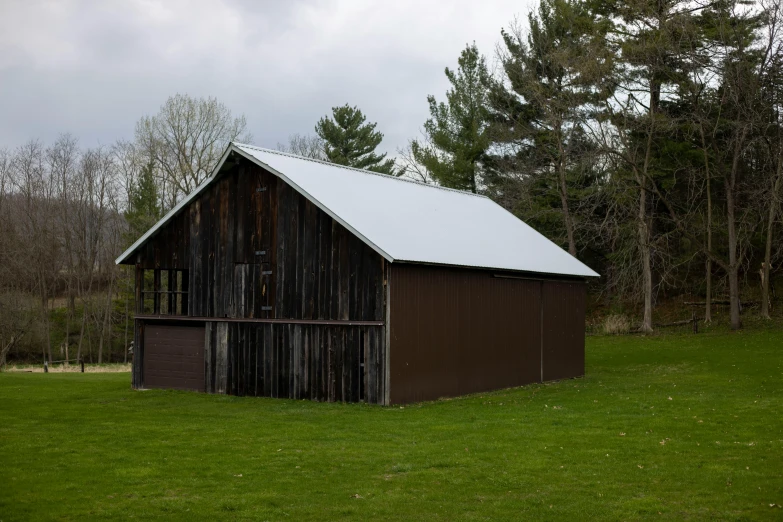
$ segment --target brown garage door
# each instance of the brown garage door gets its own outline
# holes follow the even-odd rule
[[[163,388],[205,391],[205,370],[204,349],[205,327],[158,325],[149,325],[145,325],[143,359],[144,388]]]

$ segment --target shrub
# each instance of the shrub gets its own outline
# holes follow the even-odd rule
[[[604,333],[609,334],[624,334],[629,332],[631,328],[629,320],[625,315],[618,314],[614,314],[606,317],[603,324]]]

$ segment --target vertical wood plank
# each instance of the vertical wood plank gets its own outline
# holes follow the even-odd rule
[[[153,314],[157,315],[160,314],[160,308],[161,272],[160,268],[155,268],[153,274]]]
[[[312,343],[318,355],[316,370],[316,387],[314,392],[316,400],[322,401],[326,401],[325,385],[326,381],[324,373],[324,363],[327,359],[326,354],[326,347],[323,341],[323,330],[322,326],[317,328],[313,328],[313,338]]]
[[[336,400],[335,382],[334,361],[334,350],[333,329],[330,328],[325,330],[325,339],[327,346],[327,358],[328,356],[326,372],[327,370],[327,401],[332,402]]]
[[[349,402],[358,402],[360,399],[359,395],[360,383],[360,348],[358,340],[359,328],[346,327],[348,339],[348,344],[350,352],[350,364],[348,370],[350,374],[350,381],[351,381],[349,397]]]
[[[348,371],[350,365],[348,361],[348,353],[347,346],[346,329],[341,327],[338,334],[338,341],[339,345],[337,351],[339,355],[337,369],[339,381],[339,397],[341,402],[346,402],[349,388],[350,386],[350,375]]]
[[[318,260],[317,225],[317,212],[320,210],[311,202],[306,200],[305,213],[303,223],[304,234],[303,263],[303,286],[301,296],[303,300],[303,319],[312,319],[318,316],[315,307],[315,302],[317,298],[317,287],[315,273]]]
[[[206,393],[214,393],[215,391],[213,357],[214,347],[212,343],[213,337],[213,323],[208,320],[205,324],[204,355],[205,361],[205,389]]]
[[[264,369],[263,373],[264,377],[264,382],[263,395],[267,397],[273,397],[273,387],[272,380],[274,359],[273,356],[273,331],[274,325],[270,324],[266,324],[262,326],[263,334],[264,360]]]
[[[256,396],[256,367],[255,332],[255,326],[249,323],[244,325],[245,329],[245,358],[246,362],[245,371],[245,394],[251,396]]]
[[[286,395],[284,389],[286,385],[285,361],[283,349],[286,329],[286,325],[276,325],[275,348],[275,358],[276,362],[275,367],[275,382],[276,388],[274,397],[285,397]]]
[[[238,263],[249,263],[253,261],[254,254],[248,246],[252,220],[254,212],[253,206],[251,202],[255,194],[252,190],[251,181],[249,171],[251,166],[247,163],[243,162],[239,166],[237,170],[233,202],[233,206],[235,218],[234,243],[234,261]]]
[[[262,325],[254,325],[253,330],[253,343],[251,348],[254,353],[253,396],[263,396],[263,344]]]
[[[277,178],[269,174],[265,174],[266,183],[269,187],[267,191],[268,197],[266,200],[267,209],[264,215],[264,229],[269,238],[268,247],[270,253],[269,257],[271,264],[272,280],[267,282],[269,295],[267,301],[267,305],[272,307],[267,316],[271,318],[280,317],[277,302],[277,286],[275,283],[277,277],[278,265],[278,258],[277,254],[278,244],[278,230],[277,225],[279,217],[279,202],[277,197],[272,195],[278,194],[277,186],[284,184],[281,181],[279,184]]]
[[[364,396],[365,402],[372,404],[376,402],[375,398],[376,396],[374,387],[375,383],[375,372],[374,363],[375,359],[373,338],[375,329],[374,327],[367,327],[362,333],[363,337],[364,353]]]
[[[167,272],[167,313],[170,315],[176,315],[176,296],[175,292],[177,287],[176,284],[176,271],[169,269]]]
[[[140,264],[136,264],[135,269],[135,292],[136,314],[143,314],[144,312],[143,288],[144,284],[144,270]]]
[[[316,337],[319,327],[315,326],[308,328],[307,342],[309,343],[310,359],[310,377],[308,385],[309,387],[308,393],[311,400],[318,400],[319,396],[319,375],[320,348],[316,342]]]
[[[390,264],[385,262],[384,266],[385,270],[384,285],[384,300],[385,322],[382,348],[383,358],[382,370],[383,372],[383,405],[390,405],[390,350],[391,346],[390,339],[390,334],[392,326],[391,320],[392,320],[390,304],[390,289],[392,282],[391,277],[392,273]]]
[[[225,323],[227,328],[227,344],[226,385],[226,394],[237,395],[236,362],[236,346],[235,323]]]
[[[215,393],[223,394],[227,394],[228,362],[228,323],[223,322],[216,323],[216,355],[215,386]]]
[[[144,354],[143,339],[143,321],[137,318],[134,322],[134,351],[132,361],[132,389],[142,389],[143,385],[143,358]]]
[[[292,339],[288,349],[292,352],[291,376],[290,385],[290,394],[291,398],[297,399],[301,398],[300,391],[301,381],[303,377],[301,371],[302,348],[301,329],[300,325],[292,325]]]
[[[350,319],[350,286],[351,278],[350,251],[348,243],[348,233],[343,228],[340,235],[340,284],[339,307],[340,307],[338,319],[345,320]]]

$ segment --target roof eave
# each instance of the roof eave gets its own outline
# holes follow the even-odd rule
[[[556,272],[547,272],[543,271],[527,270],[516,268],[489,266],[471,265],[440,263],[411,259],[397,259],[397,263],[450,268],[490,271],[515,275],[522,277],[548,276],[557,277],[564,277],[574,279],[586,279],[590,278],[601,277],[598,273],[582,263],[590,273]]]
[[[119,256],[115,260],[115,264],[132,264],[127,262],[129,257],[141,246],[156,234],[160,228],[176,215],[203,191],[217,176],[232,151],[237,149],[231,142],[218,162],[211,175],[205,180],[194,190],[176,205],[152,227],[148,230],[127,249]]]
[[[232,145],[238,154],[259,166],[267,170],[284,181],[303,196],[352,233],[385,259],[390,262],[394,262],[395,259],[387,252],[382,249],[353,227],[308,192],[285,175],[252,155],[245,152],[239,147]]]
[[[234,143],[230,143],[210,176],[192,192],[184,198],[151,228],[119,256],[115,260],[115,264],[133,264],[128,262],[129,258],[134,254],[136,250],[154,236],[159,230],[164,225],[200,194],[204,189],[212,183],[217,176],[231,152],[235,152],[244,158],[267,170],[283,180],[302,195],[360,239],[389,262],[395,261],[393,257],[355,229],[297,184],[282,173],[244,151]]]

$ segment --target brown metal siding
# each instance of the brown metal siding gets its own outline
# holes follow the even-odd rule
[[[541,373],[541,337],[540,281],[492,278],[490,273],[475,270],[408,265],[392,265],[390,311],[390,403],[405,403],[521,385],[539,381]]]
[[[585,352],[585,339],[584,335],[585,315],[586,285],[581,282],[543,282],[542,292],[543,302],[543,380],[548,381],[557,379],[577,377],[584,375]]]
[[[143,385],[147,388],[163,388],[205,391],[205,361],[204,357],[205,331],[204,327],[163,325],[155,325],[149,324],[144,326]]]

